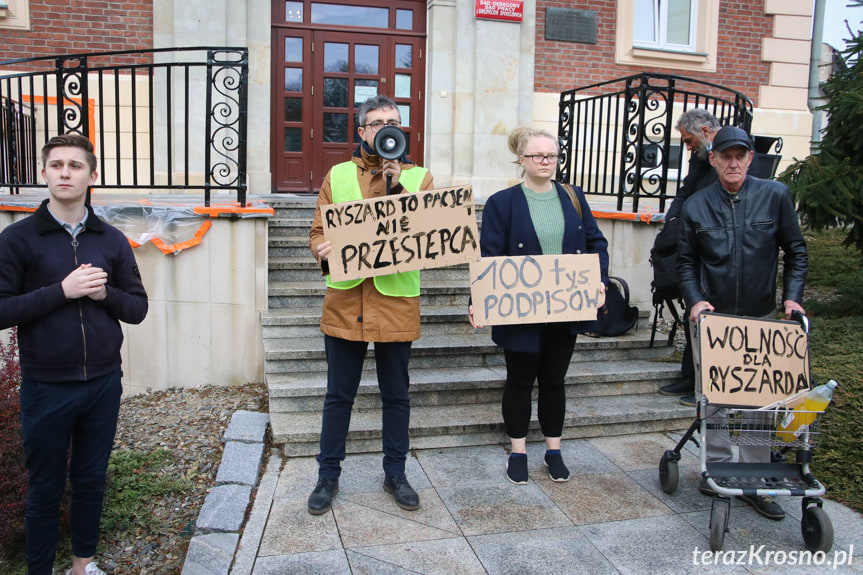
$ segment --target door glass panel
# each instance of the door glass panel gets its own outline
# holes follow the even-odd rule
[[[284,152],[302,152],[302,145],[301,128],[284,128]]]
[[[359,79],[355,81],[354,96],[354,103],[362,103],[370,98],[378,95],[378,81],[374,80],[365,80]]]
[[[389,24],[389,10],[384,8],[316,3],[312,3],[311,12],[311,23],[320,24],[388,28]]]
[[[285,91],[303,92],[302,83],[303,68],[285,68]]]
[[[302,122],[302,98],[295,98],[287,97],[285,100],[285,122]]]
[[[348,62],[349,54],[349,45],[340,43],[325,43],[324,48],[324,72],[349,72]]]
[[[323,120],[324,142],[347,143],[347,132],[348,118],[347,114],[339,113],[323,113]]]
[[[302,22],[303,18],[303,1],[285,1],[285,11],[286,15],[285,20],[287,22]]]
[[[348,107],[348,79],[344,78],[324,78],[324,107]]]
[[[412,46],[410,45],[396,44],[395,51],[395,67],[400,68],[405,68],[410,69],[412,66]]]
[[[401,119],[402,128],[406,128],[410,127],[410,105],[399,104],[398,107],[400,113]]]
[[[411,75],[405,74],[395,74],[394,92],[394,96],[398,98],[410,98],[411,90]]]
[[[413,30],[413,10],[396,9],[396,28],[403,30]]]
[[[379,46],[373,45],[365,45],[357,44],[355,47],[355,73],[368,74],[377,74],[379,67]]]
[[[303,40],[302,38],[295,38],[285,37],[285,62],[293,63],[296,62],[302,62]]]

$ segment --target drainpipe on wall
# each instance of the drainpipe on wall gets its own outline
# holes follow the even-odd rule
[[[813,116],[811,139],[813,144],[821,141],[822,137],[821,133],[824,116],[824,111],[814,109],[822,103],[819,92],[820,80],[820,71],[823,36],[824,13],[826,0],[815,0],[812,40],[811,44],[808,95],[808,104]]]

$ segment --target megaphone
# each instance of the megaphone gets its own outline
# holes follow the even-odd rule
[[[400,128],[393,126],[385,126],[378,131],[374,139],[374,147],[377,155],[386,160],[393,160],[402,157],[406,149],[406,138],[405,134]]]
[[[384,160],[396,160],[402,157],[406,150],[407,141],[405,133],[398,127],[392,126],[385,126],[378,131],[373,141],[375,152]],[[391,187],[391,176],[387,175],[386,192],[389,196]]]

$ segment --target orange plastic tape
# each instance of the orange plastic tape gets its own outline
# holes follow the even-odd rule
[[[200,244],[207,231],[211,228],[212,223],[209,219],[200,226],[193,237],[185,242],[181,242],[168,246],[160,238],[153,238],[151,241],[162,253],[166,255],[179,252],[184,249],[187,249]]]

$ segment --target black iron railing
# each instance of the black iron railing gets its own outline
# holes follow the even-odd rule
[[[36,177],[35,159],[33,155],[36,127],[35,118],[33,114],[32,107],[8,98],[0,98],[0,155],[3,159],[0,163],[0,180],[17,183],[35,181]]]
[[[673,196],[667,186],[671,180],[675,195],[682,182],[685,148],[674,135],[672,118],[686,110],[697,107],[706,108],[725,125],[737,125],[749,132],[751,127],[753,103],[742,93],[715,84],[678,76],[644,73],[567,91],[561,94],[558,134],[561,147],[561,160],[557,175],[558,180],[579,185],[588,193],[615,196],[618,210],[622,211],[627,200],[632,202],[628,209],[637,212],[641,198],[658,198],[659,211],[665,211],[666,200]]]
[[[248,98],[248,48],[195,47],[67,55],[0,62],[0,101],[5,112],[0,127],[0,188],[8,188],[13,195],[23,187],[43,187],[38,181],[38,150],[52,136],[65,133],[80,133],[93,141],[99,162],[98,187],[122,189],[204,190],[205,204],[209,205],[211,191],[236,191],[237,202],[246,205],[246,154]],[[6,119],[12,113],[29,115],[30,121]]]

